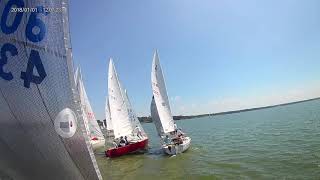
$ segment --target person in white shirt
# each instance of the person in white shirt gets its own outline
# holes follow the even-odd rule
[[[134,130],[137,134],[137,136],[140,140],[141,139],[143,138],[141,129],[139,128],[141,127],[136,126]]]
[[[182,136],[183,138],[184,134],[180,128],[177,130],[177,136],[180,137]]]
[[[176,123],[174,123],[174,130],[177,130],[178,128]]]
[[[114,141],[113,140],[113,145],[116,149],[118,146],[118,144]]]

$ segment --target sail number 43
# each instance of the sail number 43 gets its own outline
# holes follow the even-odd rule
[[[44,80],[47,75],[40,56],[39,51],[32,49],[28,59],[27,68],[25,72],[21,72],[20,78],[24,81],[24,87],[30,88],[30,83],[40,84]],[[37,6],[37,11],[30,13],[25,30],[25,35],[27,40],[34,43],[41,42],[44,38],[46,34],[46,26],[44,22],[40,19],[40,15],[46,16],[50,13],[42,10],[45,9],[41,6]],[[13,21],[9,26],[7,23],[10,11],[11,11],[12,7],[20,8],[24,8],[25,4],[23,0],[9,0],[6,5],[1,16],[1,23],[0,21],[1,30],[3,33],[8,35],[14,33],[18,28],[21,22],[22,18],[24,12],[16,12]],[[10,81],[14,78],[12,72],[5,72],[4,67],[7,63],[9,58],[18,55],[18,50],[14,44],[6,43],[1,46],[0,52],[0,77],[6,81]],[[32,74],[35,67],[39,76]],[[10,54],[10,57],[7,55]]]

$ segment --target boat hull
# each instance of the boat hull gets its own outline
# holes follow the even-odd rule
[[[132,153],[137,151],[146,149],[148,145],[148,139],[144,139],[128,145],[124,146],[125,147],[112,148],[105,151],[106,156],[111,158],[116,157],[118,157],[127,154]]]
[[[183,143],[178,145],[164,145],[163,148],[164,152],[169,155],[174,155],[185,152],[190,146],[191,144],[191,139],[190,137],[186,137],[183,139]]]

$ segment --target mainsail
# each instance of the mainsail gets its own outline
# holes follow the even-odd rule
[[[102,179],[91,147],[86,143],[86,139],[83,119],[80,113],[80,106],[76,102],[77,98],[72,64],[68,14],[68,0],[2,0],[0,4],[1,27],[0,32],[0,50],[1,54],[0,63],[0,162],[0,176],[9,179],[86,179],[91,180]],[[37,8],[37,11],[18,12],[12,12],[12,8],[26,8]],[[44,7],[51,7],[61,12],[53,13],[45,12]]]
[[[110,107],[108,97],[106,99],[105,113],[106,119],[106,127],[107,125],[106,129],[109,131],[112,131],[113,130],[112,119],[111,121]]]
[[[112,59],[111,58],[109,63],[108,82],[108,92],[110,108],[111,116],[115,138],[119,138],[121,136],[128,136],[132,134],[133,130],[131,119],[129,114],[127,104],[125,98],[125,94],[123,94],[123,90],[118,78]]]
[[[154,54],[152,66],[151,78],[152,84],[152,88],[155,102],[160,119],[163,128],[163,132],[166,133],[174,131],[174,120],[173,120],[171,112],[167,93],[164,79],[162,70],[160,64],[157,50]]]
[[[160,119],[157,109],[156,103],[155,102],[154,97],[153,95],[150,108],[152,121],[153,121],[156,127],[156,129],[158,133],[159,136],[163,136],[164,134],[164,132]]]

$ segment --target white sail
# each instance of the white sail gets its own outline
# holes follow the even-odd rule
[[[118,78],[112,59],[111,58],[109,63],[108,82],[108,91],[110,110],[114,133],[115,138],[119,138],[121,136],[128,136],[132,134],[133,130],[132,123],[128,113],[128,108],[123,94],[123,90]]]
[[[141,124],[136,115],[130,101],[126,90],[124,91],[125,95],[125,103],[127,104],[128,112],[130,119],[131,120],[133,129],[137,126],[138,126],[140,130],[141,130],[143,134],[145,134],[144,129],[143,129]]]
[[[81,79],[82,79],[80,67],[76,69],[75,78],[75,82],[77,91],[79,95],[80,101],[79,103],[81,107],[81,112],[83,116],[84,126],[87,134],[90,138],[90,133],[88,119],[86,115],[84,102],[85,102],[84,94],[83,92],[84,88],[83,83]]]
[[[110,131],[113,130],[112,119],[111,121],[110,107],[108,97],[106,99],[105,113],[106,121],[106,127],[107,125],[106,129]]]
[[[164,79],[162,70],[160,64],[158,55],[157,50],[154,54],[152,66],[151,78],[152,84],[152,88],[155,101],[157,109],[163,129],[164,133],[166,133],[174,131],[174,120],[173,120],[171,112],[167,93]]]
[[[82,79],[80,79],[81,84],[82,88],[82,93],[80,96],[80,97],[83,96],[83,102],[81,102],[82,106],[84,110],[85,115],[87,119],[87,121],[89,128],[89,134],[91,139],[95,138],[104,139],[103,133],[102,133],[100,128],[97,122],[93,111],[90,103],[85,89],[84,86]]]
[[[83,128],[83,118],[79,112],[80,108],[74,80],[73,62],[71,55],[71,47],[69,31],[68,8],[69,4],[68,0],[22,0],[16,1],[6,0],[0,2],[1,27],[0,32],[0,48],[2,56],[0,61],[0,160],[0,179],[60,179],[95,180],[102,179],[91,147],[87,142],[87,137]],[[33,9],[39,7],[37,11],[12,12],[12,8],[23,9],[28,7]],[[62,10],[58,13],[46,13],[41,6]]]
[[[154,98],[154,97],[153,95],[150,108],[152,121],[153,121],[156,127],[156,129],[158,133],[158,134],[160,137],[164,135],[164,131],[162,126],[161,123],[160,118],[158,113],[156,104]]]

